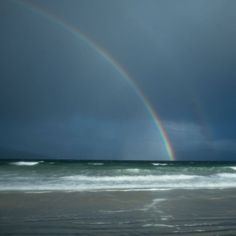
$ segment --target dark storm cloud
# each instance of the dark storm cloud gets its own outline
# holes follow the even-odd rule
[[[232,111],[235,101],[234,91],[236,86],[235,79],[236,74],[235,69],[236,50],[235,45],[236,37],[234,12],[236,5],[235,1],[188,1],[184,0],[176,2],[172,1],[150,1],[145,2],[141,1],[107,1],[96,3],[90,1],[74,2],[76,7],[71,11],[70,7],[64,5],[62,0],[61,4],[47,4],[51,11],[58,12],[73,24],[85,31],[94,39],[110,51],[118,61],[127,68],[146,93],[164,119],[174,119],[187,120],[198,119],[198,110],[195,106],[196,101],[206,115],[210,117],[211,122],[220,122],[226,119],[232,122],[236,118]],[[220,109],[218,103],[222,104]]]
[[[144,109],[137,95],[121,75],[116,70],[112,65],[105,61],[103,57],[81,40],[64,28],[57,25],[52,21],[46,19],[36,12],[33,12],[19,5],[8,5],[19,9],[15,14],[10,11],[5,18],[1,50],[4,56],[2,58],[1,83],[3,90],[1,94],[1,104],[4,109],[3,115],[8,117],[8,115],[15,116],[22,116],[23,118],[35,116],[69,116],[79,112],[100,116],[115,118],[129,117],[137,113],[142,114]]]
[[[14,125],[10,122],[1,128],[3,135],[0,140],[2,145],[11,151],[13,144],[14,150],[19,150],[18,158],[23,153],[30,153],[36,157],[61,158],[98,159],[143,159],[144,156],[147,159],[154,159],[158,154],[158,158],[163,160],[168,158],[161,139],[158,136],[154,127],[141,122],[136,123],[128,121],[126,122],[119,122],[99,120],[94,118],[84,117],[78,115],[62,121],[49,120],[45,121],[19,122],[14,122]],[[9,129],[10,124],[11,128]]]
[[[45,7],[48,11],[84,32],[94,41],[105,49],[126,69],[142,90],[162,119],[179,159],[212,159],[214,155],[219,160],[225,152],[230,159],[236,151],[233,147],[236,137],[235,131],[236,77],[235,63],[236,59],[235,1],[227,0],[191,1],[187,0],[173,1],[141,1],[137,0],[121,1],[90,1],[59,1],[30,1],[34,4]],[[0,139],[2,148],[17,149],[52,156],[62,155],[81,156],[105,156],[117,158],[162,159],[164,153],[160,138],[142,102],[134,90],[112,65],[84,42],[56,23],[33,10],[11,1],[0,1],[0,79],[0,96],[1,118],[0,126],[3,131]]]

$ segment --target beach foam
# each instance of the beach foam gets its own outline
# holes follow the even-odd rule
[[[152,175],[142,176],[102,176],[98,177],[81,175],[57,177],[48,177],[32,176],[31,178],[27,177],[13,177],[1,185],[0,190],[19,190],[46,191],[50,190],[61,191],[103,191],[108,190],[123,191],[146,190],[152,191],[156,190],[187,189],[211,189],[232,188],[236,188],[236,174],[231,174],[223,173],[210,176],[178,175],[168,175],[156,176]]]
[[[92,163],[88,163],[88,165],[97,166],[101,166],[105,164],[101,162],[94,162]]]
[[[169,164],[165,163],[152,163],[153,166],[167,166]]]
[[[229,168],[235,166],[228,166],[227,169],[225,165],[219,166],[194,166],[194,164],[181,166],[172,164],[171,168],[159,166],[151,167],[144,163],[122,163],[88,162],[86,165],[84,162],[71,164],[72,163],[56,162],[54,166],[49,162],[45,162],[40,166],[41,161],[32,161],[30,162],[22,161],[7,163],[7,165],[0,165],[0,191],[10,191],[12,190],[23,191],[109,191],[165,191],[175,189],[213,189],[236,188],[236,173]],[[32,172],[31,166],[35,166]],[[104,165],[101,169],[100,165]],[[164,163],[156,163],[159,164],[166,164]],[[28,168],[23,168],[25,166]]]
[[[13,162],[9,163],[12,165],[23,166],[34,166],[43,162],[44,161],[34,161],[36,162],[28,161],[19,161],[17,162]]]

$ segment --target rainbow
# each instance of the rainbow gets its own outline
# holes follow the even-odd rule
[[[160,118],[153,108],[143,92],[139,87],[136,82],[122,66],[122,65],[117,62],[107,51],[95,42],[83,32],[79,29],[69,24],[63,19],[58,16],[53,14],[46,9],[41,6],[36,5],[30,2],[21,0],[14,0],[12,1],[28,9],[33,12],[35,12],[45,18],[53,22],[61,27],[65,30],[69,32],[81,41],[82,41],[90,48],[95,51],[117,71],[127,82],[129,84],[140,99],[154,123],[161,137],[162,142],[166,149],[169,160],[176,160],[174,151],[167,133],[165,130]]]

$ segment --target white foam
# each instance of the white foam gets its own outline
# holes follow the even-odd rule
[[[227,179],[235,179],[236,181],[236,174],[234,173],[220,173],[216,175],[216,176]]]
[[[92,163],[88,163],[88,165],[99,166],[101,166],[105,164],[100,162],[99,162],[96,162]]]
[[[157,199],[153,199],[151,203],[145,206],[142,210],[145,211],[149,211],[147,210],[152,209],[156,207],[156,205],[157,205],[162,202],[167,200],[168,199],[159,198],[155,198]]]
[[[166,191],[174,189],[217,189],[236,188],[236,173],[220,173],[206,176],[177,174],[169,175],[135,175],[101,176],[78,175],[64,176],[60,176],[60,172],[56,175],[46,176],[41,172],[27,173],[23,175],[5,174],[0,175],[1,186],[0,184],[0,191],[10,191],[14,190],[25,191],[70,191],[74,192],[79,191],[127,191]],[[154,206],[157,202],[153,202]]]
[[[161,227],[172,228],[177,227],[175,225],[161,224],[144,224],[143,227]]]
[[[41,190],[37,191],[27,191],[26,189],[25,193],[28,194],[43,194],[47,193],[45,194],[50,193],[53,191],[48,191],[50,190],[46,191],[41,191],[43,190],[39,191]]]
[[[152,163],[153,166],[167,166],[169,164],[165,163]]]
[[[236,170],[236,166],[231,166],[233,167],[228,167],[234,170]]]
[[[125,169],[125,171],[129,173],[133,173],[136,174],[140,172],[141,170],[137,168],[131,168],[129,169]]]
[[[188,180],[196,178],[197,177],[199,176],[194,175],[138,175],[132,176],[128,175],[116,176],[95,176],[78,175],[74,175],[70,176],[65,176],[60,178],[63,179],[78,181],[86,181],[95,183],[100,182],[108,182],[112,183],[119,182],[117,183],[124,182],[130,182],[132,183],[137,182],[141,182],[139,183],[146,181],[146,182],[165,181],[165,182],[173,180]]]
[[[9,164],[20,166],[33,166],[43,162],[44,161],[34,161],[36,162],[28,161],[20,161],[16,162],[13,162]]]

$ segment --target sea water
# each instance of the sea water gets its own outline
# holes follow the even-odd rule
[[[236,164],[232,163],[214,162],[105,162],[99,161],[81,162],[72,161],[68,162],[62,161],[57,162],[49,161],[18,161],[14,162],[0,162],[0,191],[136,191],[145,190],[149,191],[179,189],[215,189],[236,188]]]
[[[236,164],[227,162],[138,162],[70,161],[6,161],[0,163],[0,235],[28,235],[32,236],[39,235],[81,235],[86,236],[131,235],[182,235],[223,236],[236,235]]]

